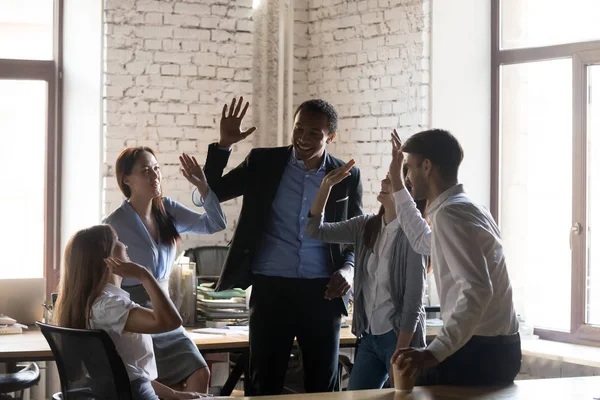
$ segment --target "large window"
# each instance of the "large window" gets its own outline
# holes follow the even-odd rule
[[[0,134],[3,144],[0,148],[0,206],[3,211],[2,231],[0,235],[0,253],[2,257],[0,279],[46,277],[50,290],[56,286],[58,267],[58,199],[59,187],[59,123],[58,114],[59,104],[60,40],[60,0],[1,0],[0,5]]]
[[[600,26],[592,20],[600,13],[600,2],[593,0],[576,0],[566,3],[550,2],[543,0],[493,0],[492,17],[492,209],[502,231],[517,310],[541,337],[572,341],[600,340],[600,53]]]

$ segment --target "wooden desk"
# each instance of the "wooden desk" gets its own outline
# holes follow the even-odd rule
[[[236,398],[240,400],[244,399],[277,400],[295,400],[300,399],[323,400],[399,400],[403,399],[418,400],[439,400],[462,399],[495,400],[512,400],[555,399],[576,400],[580,399],[591,400],[600,396],[600,377],[581,377],[579,378],[545,379],[518,381],[511,385],[503,388],[464,388],[444,386],[430,387],[416,387],[410,395],[398,394],[392,389],[328,393],[307,395],[303,394],[279,396],[253,397]]]
[[[0,335],[0,363],[5,362],[40,361],[52,360],[53,356],[45,339],[37,327],[31,327],[22,334],[10,335]],[[191,333],[192,328],[187,328],[193,341],[202,352],[224,352],[235,351],[249,348],[248,335],[217,336],[213,335],[195,334]],[[354,347],[356,343],[356,338],[351,332],[349,328],[342,328],[340,338],[340,348]],[[428,328],[428,339],[434,337],[437,332],[437,328]]]

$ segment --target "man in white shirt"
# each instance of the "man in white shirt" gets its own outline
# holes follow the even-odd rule
[[[492,385],[512,382],[520,370],[521,352],[517,318],[513,307],[512,290],[506,267],[499,229],[488,211],[472,202],[458,183],[457,174],[464,155],[460,144],[449,132],[437,128],[415,134],[402,145],[396,131],[392,135],[393,152],[390,173],[398,219],[413,248],[421,254],[431,254],[433,269],[441,305],[441,312],[444,325],[441,331],[426,349],[399,349],[392,359],[405,373],[416,376],[416,385]],[[410,194],[417,200],[427,199],[427,215],[432,223],[431,229],[416,208]],[[406,161],[407,177],[402,177],[403,153],[407,153]],[[412,194],[405,189],[405,179],[412,185]]]

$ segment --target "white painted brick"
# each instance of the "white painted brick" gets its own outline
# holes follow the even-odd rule
[[[157,114],[156,116],[157,124],[158,126],[167,127],[174,126],[175,124],[175,117],[174,115],[166,114]]]
[[[145,73],[146,73],[150,75],[156,75],[160,74],[160,65],[156,64],[151,64],[146,66]]]
[[[231,31],[235,31],[236,29],[236,19],[230,18],[220,18],[219,21],[218,28],[222,30]]]
[[[182,101],[187,102],[197,102],[199,98],[199,92],[196,90],[187,89],[182,91]]]
[[[252,55],[253,51],[252,47],[251,45],[237,44],[236,47],[236,54],[243,55]]]
[[[159,137],[164,138],[178,138],[183,137],[183,129],[178,127],[159,127],[158,130]]]
[[[195,124],[195,116],[193,115],[177,115],[176,120],[176,125],[179,126],[194,126]]]
[[[217,78],[220,79],[232,79],[234,76],[235,70],[231,68],[218,68],[217,71]]]
[[[180,74],[183,76],[197,76],[198,74],[198,67],[194,65],[182,65],[180,68]]]
[[[187,105],[179,103],[168,103],[168,112],[171,113],[177,113],[182,114],[187,113],[188,109]]]
[[[177,53],[157,52],[154,53],[153,61],[159,63],[167,63],[186,64],[190,64],[192,57],[192,53]],[[162,67],[161,70],[162,73]]]
[[[183,39],[193,39],[203,41],[210,39],[210,31],[206,29],[194,28],[174,28],[172,37]]]
[[[210,14],[211,10],[209,6],[202,4],[190,4],[181,2],[177,2],[174,7],[174,13],[179,14],[194,15],[201,16]]]
[[[169,2],[157,0],[138,0],[135,7],[137,11],[145,11],[168,12],[173,12],[173,3]]]
[[[180,71],[179,65],[175,65],[171,64],[169,65],[163,65],[161,68],[161,75],[174,76],[175,76],[179,75],[179,71]]]
[[[211,40],[215,41],[216,42],[225,42],[229,41],[233,39],[232,34],[224,30],[212,30],[211,33]]]
[[[200,47],[200,42],[196,41],[185,40],[181,42],[182,44],[182,50],[188,52],[195,52],[199,51]]]
[[[163,47],[162,46],[161,40],[153,39],[147,39],[145,40],[144,41],[144,49],[149,50],[159,50]]]
[[[201,18],[197,16],[193,15],[168,14],[165,14],[164,19],[164,23],[167,25],[171,25],[179,27],[197,27],[201,26]]]
[[[230,57],[238,55],[242,55],[240,54],[236,54],[236,45],[235,45],[231,43],[227,43],[223,44],[218,48],[217,53],[221,56],[225,56]],[[249,55],[246,50],[243,55]]]
[[[212,16],[205,16],[203,17],[202,17],[200,22],[200,26],[205,29],[214,29],[218,27],[219,25],[220,18],[219,18]]]
[[[196,122],[196,126],[201,127],[214,127],[215,125],[215,117],[203,115],[197,115]]]
[[[228,13],[227,11],[227,16],[230,17],[237,19],[248,19],[252,18],[252,8],[233,7],[235,8],[229,8]]]
[[[140,27],[135,27],[133,31],[135,36],[139,38],[146,39],[151,39],[168,38],[173,37],[173,28],[164,26],[138,26]]]
[[[201,66],[199,67],[198,68],[198,76],[203,77],[216,77],[216,68],[211,66]]]
[[[234,80],[239,81],[250,81],[252,78],[252,71],[250,70],[236,70],[238,71],[233,70],[235,71]]]
[[[181,98],[181,91],[177,89],[165,89],[163,92],[163,99],[168,100],[180,100]]]
[[[196,145],[197,143],[196,141],[188,140],[182,140],[178,142],[178,151],[181,152],[189,152],[194,153],[198,150]]]
[[[250,20],[237,20],[236,29],[239,32],[252,32],[253,30],[253,22]]]
[[[251,33],[241,32],[242,33],[237,33],[235,36],[235,42],[238,43],[253,43],[253,36]]]
[[[227,15],[227,6],[213,5],[211,7],[210,14],[217,16],[223,16]]]
[[[163,14],[161,13],[149,12],[144,15],[144,22],[145,24],[156,25],[161,25],[163,22]]]

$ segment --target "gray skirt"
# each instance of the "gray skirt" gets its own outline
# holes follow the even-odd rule
[[[207,364],[196,346],[186,334],[184,328],[180,326],[179,328],[169,332],[151,335],[153,340],[153,344],[158,373],[158,381],[163,384],[169,386],[179,383],[187,379],[191,374],[200,369],[207,368]],[[144,307],[152,308],[152,304],[146,291],[141,284],[135,286],[121,287],[131,295],[131,300],[139,304]]]

